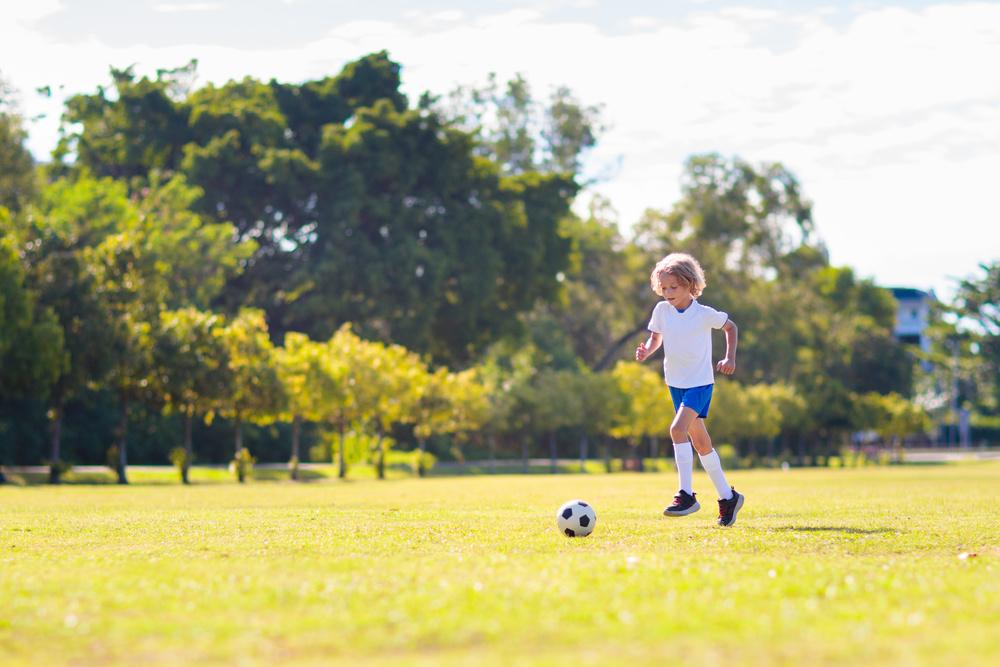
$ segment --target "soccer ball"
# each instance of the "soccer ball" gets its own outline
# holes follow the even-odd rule
[[[572,500],[562,505],[559,509],[557,515],[557,523],[559,531],[568,537],[586,537],[593,531],[596,521],[596,514],[593,508],[587,503],[581,500]]]

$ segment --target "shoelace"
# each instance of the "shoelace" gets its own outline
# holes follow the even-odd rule
[[[719,500],[719,518],[726,518],[726,512],[727,506],[732,499],[728,500]],[[732,498],[735,499],[735,496]]]

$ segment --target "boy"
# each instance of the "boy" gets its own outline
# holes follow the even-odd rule
[[[715,367],[724,375],[734,374],[738,330],[727,314],[701,304],[696,300],[706,285],[702,267],[691,255],[673,252],[658,262],[651,273],[652,290],[664,298],[655,307],[648,326],[650,337],[636,348],[636,361],[644,361],[663,344],[665,353],[664,373],[676,414],[670,428],[680,486],[672,504],[663,511],[666,516],[685,516],[701,509],[692,490],[693,457],[692,444],[719,494],[719,526],[732,526],[744,502],[744,496],[728,485],[719,458],[704,424],[709,408],[714,384],[711,330],[722,328],[726,338],[726,355]]]

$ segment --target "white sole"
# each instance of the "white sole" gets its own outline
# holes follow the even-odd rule
[[[685,516],[692,514],[700,510],[701,507],[697,500],[691,507],[686,510],[682,512],[672,512],[668,511],[669,508],[663,511],[664,516],[676,517]]]

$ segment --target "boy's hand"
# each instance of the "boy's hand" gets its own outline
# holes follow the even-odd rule
[[[636,347],[635,359],[640,362],[643,361],[650,356],[650,352],[646,349],[645,343],[641,343]]]
[[[731,375],[735,372],[736,366],[735,359],[727,357],[717,362],[716,368],[718,371],[726,375]]]

